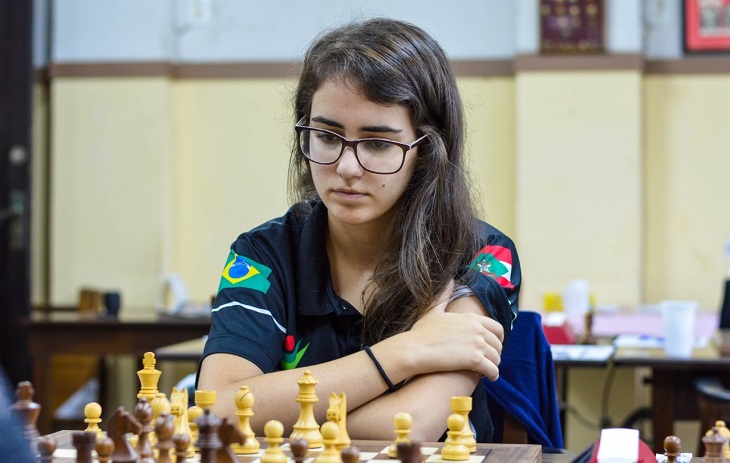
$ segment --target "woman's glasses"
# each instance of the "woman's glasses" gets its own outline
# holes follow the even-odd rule
[[[307,159],[318,164],[330,165],[338,161],[347,147],[351,147],[355,154],[357,161],[364,170],[378,174],[392,174],[398,172],[404,164],[406,153],[426,140],[428,136],[424,135],[413,142],[409,144],[402,143],[387,139],[377,138],[369,138],[350,140],[332,131],[301,125],[306,117],[300,120],[295,126],[299,146],[302,153]]]

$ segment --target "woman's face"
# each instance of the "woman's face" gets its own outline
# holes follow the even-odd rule
[[[404,165],[397,173],[384,175],[368,172],[361,167],[352,148],[348,147],[336,163],[327,166],[309,162],[315,187],[320,197],[329,210],[329,221],[335,220],[347,225],[379,224],[386,228],[393,224],[399,202],[412,177],[418,148],[413,148],[407,152]],[[384,106],[366,99],[352,86],[341,80],[327,80],[313,95],[309,122],[309,126],[333,131],[349,139],[372,138],[383,138],[404,143],[412,143],[417,137],[407,109],[402,105]]]

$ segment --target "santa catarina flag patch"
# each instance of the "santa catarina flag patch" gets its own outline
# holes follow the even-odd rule
[[[227,288],[247,288],[256,290],[265,293],[269,290],[270,284],[268,277],[271,273],[271,269],[249,258],[237,254],[231,250],[222,273],[218,291]]]
[[[502,246],[488,245],[476,253],[469,266],[483,274],[496,280],[503,288],[515,289],[511,282],[512,262],[512,255],[510,250]]]

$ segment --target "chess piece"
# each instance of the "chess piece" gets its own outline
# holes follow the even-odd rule
[[[128,433],[138,434],[141,430],[142,426],[135,418],[125,411],[123,407],[119,407],[109,419],[107,423],[107,435],[113,440],[114,448],[110,459],[115,463],[136,463],[138,456],[136,451],[125,436]]]
[[[188,419],[188,394],[187,389],[183,388],[179,390],[175,387],[173,387],[171,398],[171,409],[170,413],[174,418],[174,434],[185,434],[192,437],[192,431],[191,431]],[[188,458],[195,456],[195,447],[190,444],[187,455]]]
[[[421,445],[418,443],[413,442],[409,443],[399,443],[397,446],[397,458],[403,463],[422,463],[424,459],[421,450]]]
[[[467,446],[463,443],[462,436],[462,430],[466,423],[463,416],[457,413],[452,413],[447,420],[448,431],[446,440],[441,452],[442,459],[452,461],[461,461],[468,460],[470,452]]]
[[[203,409],[196,405],[194,405],[188,409],[188,421],[191,431],[191,441],[194,448],[199,436],[198,431],[198,427],[196,421],[203,413]]]
[[[591,307],[584,315],[584,327],[583,331],[580,336],[578,343],[585,345],[591,345],[596,344],[597,341],[593,333],[594,310]]]
[[[165,393],[157,392],[155,396],[151,399],[150,404],[153,410],[152,421],[156,420],[160,415],[165,414],[171,414],[171,403],[167,398]]]
[[[216,463],[238,463],[238,459],[230,445],[234,443],[241,445],[245,442],[245,436],[241,433],[236,424],[230,423],[224,418],[218,431],[222,446],[217,450],[216,457]]]
[[[465,425],[461,431],[461,440],[467,447],[470,453],[476,452],[476,441],[470,426],[468,425],[469,421],[469,413],[472,408],[472,398],[469,396],[455,396],[450,399],[451,412],[460,414],[464,419]]]
[[[92,463],[92,450],[95,450],[97,433],[93,432],[80,431],[72,433],[72,443],[76,450],[76,463]]]
[[[106,436],[102,433],[101,438],[97,433],[96,450],[99,463],[106,463],[110,462],[111,455],[113,451],[114,447],[114,443],[112,439]]]
[[[242,385],[239,389],[234,400],[237,411],[235,413],[238,418],[238,430],[244,435],[245,439],[242,445],[236,444],[232,444],[233,451],[237,454],[253,454],[258,452],[260,448],[260,442],[255,438],[255,434],[250,425],[250,419],[254,414],[253,410],[254,398],[253,394],[248,386]]]
[[[329,406],[327,410],[327,420],[336,423],[339,429],[338,436],[337,449],[340,450],[350,445],[351,441],[347,432],[346,421],[347,408],[346,403],[346,397],[344,393],[338,395],[332,391],[329,401]]]
[[[730,444],[729,446],[730,438],[730,430],[726,425],[725,421],[721,420],[717,420],[714,424],[718,431],[718,434],[726,439],[722,447],[722,456],[726,459],[730,459]],[[712,434],[713,430],[709,430],[706,434],[708,435]]]
[[[260,459],[261,463],[287,463],[287,458],[280,446],[283,441],[284,428],[282,423],[276,420],[269,420],[264,427],[264,439],[268,446]]]
[[[154,423],[157,418],[162,414],[170,414],[171,408],[171,404],[164,393],[158,392],[150,403],[152,410],[152,415],[149,423]],[[150,446],[154,448],[157,442],[155,432],[148,432],[147,434]],[[129,438],[129,442],[135,447],[137,447],[139,443],[137,435],[134,435]]]
[[[85,406],[84,411],[85,418],[84,421],[87,425],[86,432],[95,432],[98,437],[104,435],[103,432],[99,426],[99,423],[103,420],[101,419],[102,409],[99,403],[94,402],[90,402]]]
[[[405,412],[400,412],[395,415],[394,419],[395,433],[397,437],[389,447],[388,453],[390,458],[397,458],[397,445],[400,443],[410,443],[409,435],[411,431],[412,421],[411,415]]]
[[[290,439],[301,437],[306,439],[312,449],[322,447],[322,437],[319,426],[314,416],[314,404],[319,401],[315,391],[315,387],[318,382],[311,374],[310,370],[305,370],[304,375],[297,380],[299,387],[299,392],[296,398],[296,402],[300,403],[300,415],[293,427],[293,431],[290,436]]]
[[[35,392],[32,383],[28,381],[23,381],[17,384],[16,393],[16,402],[11,405],[11,409],[18,415],[23,425],[23,437],[29,441],[40,436],[36,425],[40,410],[40,405],[32,400]]]
[[[53,455],[58,445],[57,441],[54,437],[50,436],[43,436],[38,439],[37,444],[37,450],[39,454],[39,458],[41,463],[52,463],[53,459]]]
[[[290,441],[290,448],[292,453],[292,457],[295,463],[304,463],[308,449],[308,442],[303,438],[297,438]]]
[[[194,448],[191,441],[191,437],[189,435],[180,433],[173,436],[173,441],[175,449],[176,462],[184,462],[187,457],[188,449],[190,448]]]
[[[360,455],[359,449],[356,447],[349,446],[351,447],[346,447],[341,450],[341,458],[344,463],[359,463]]]
[[[155,463],[154,454],[150,441],[150,434],[154,431],[151,425],[153,414],[153,408],[146,397],[140,397],[133,411],[135,419],[141,424],[141,430],[138,435],[136,448],[139,458],[139,463]]]
[[[322,424],[320,431],[323,439],[323,451],[315,458],[314,463],[343,463],[337,448],[339,427],[336,422],[328,421]]]
[[[163,413],[155,420],[154,431],[157,441],[156,446],[158,453],[158,458],[155,463],[171,463],[170,454],[174,446],[173,438],[174,430],[174,418],[169,413]]]
[[[664,454],[667,458],[666,463],[677,463],[677,458],[679,454],[681,447],[681,443],[680,439],[676,436],[669,436],[664,439],[663,445],[665,452]]]
[[[705,447],[706,454],[703,458],[703,463],[723,463],[724,461],[722,454],[722,447],[728,439],[719,434],[718,427],[713,427],[706,435],[702,437],[702,441]]]
[[[216,400],[216,391],[212,390],[195,390],[195,404],[204,410],[211,407],[215,404]]]
[[[137,372],[141,384],[141,388],[136,398],[146,397],[151,403],[158,391],[158,382],[162,371],[155,369],[156,361],[155,354],[152,352],[145,352],[143,359],[143,369]]]
[[[214,462],[218,449],[222,444],[218,432],[221,422],[219,418],[211,412],[209,407],[205,407],[203,413],[196,421],[198,426],[199,434],[198,440],[195,446],[200,449],[201,463]]]

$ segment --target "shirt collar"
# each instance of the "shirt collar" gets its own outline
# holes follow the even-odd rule
[[[332,288],[328,258],[325,243],[325,239],[327,227],[327,209],[321,201],[313,201],[311,211],[304,221],[304,225],[297,244],[296,275],[299,307],[298,312],[305,315],[323,315],[335,311],[334,307],[338,305],[332,300],[336,296]]]

